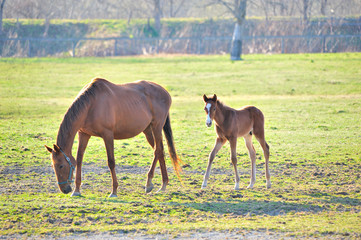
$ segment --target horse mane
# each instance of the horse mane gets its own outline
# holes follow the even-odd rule
[[[72,129],[73,124],[83,112],[89,105],[91,101],[95,97],[97,93],[101,88],[102,83],[107,82],[105,79],[95,78],[88,84],[82,89],[69,108],[64,116],[63,120],[60,126],[57,138],[57,143],[64,147],[64,142],[66,138]]]
[[[226,105],[222,102],[219,100],[217,100],[217,105],[223,112],[223,110],[227,110],[232,109],[232,108]]]

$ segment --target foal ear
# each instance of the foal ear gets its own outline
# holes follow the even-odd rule
[[[215,103],[217,100],[217,95],[215,93],[212,98],[212,99]]]
[[[203,98],[204,102],[207,102],[209,100],[205,94],[204,93]]]
[[[55,144],[53,145],[54,147],[55,152],[59,153],[61,151],[59,146],[58,146]]]
[[[49,152],[52,153],[53,149],[45,145],[44,145]]]

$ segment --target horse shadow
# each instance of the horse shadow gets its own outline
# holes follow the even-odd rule
[[[307,194],[309,196],[313,198],[317,198],[319,202],[326,204],[338,204],[337,208],[350,208],[354,207],[361,206],[361,200],[355,198],[349,197],[350,193],[346,192],[337,192],[333,194],[331,194],[319,191],[314,191],[314,192]]]

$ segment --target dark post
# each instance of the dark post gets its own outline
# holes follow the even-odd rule
[[[31,55],[31,42],[32,41],[28,40],[28,56],[30,59]]]

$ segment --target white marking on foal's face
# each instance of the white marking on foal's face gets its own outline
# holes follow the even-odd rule
[[[212,124],[212,120],[210,116],[211,105],[212,107],[211,103],[207,103],[206,107],[207,111],[207,116],[206,123],[207,127],[210,127]]]

